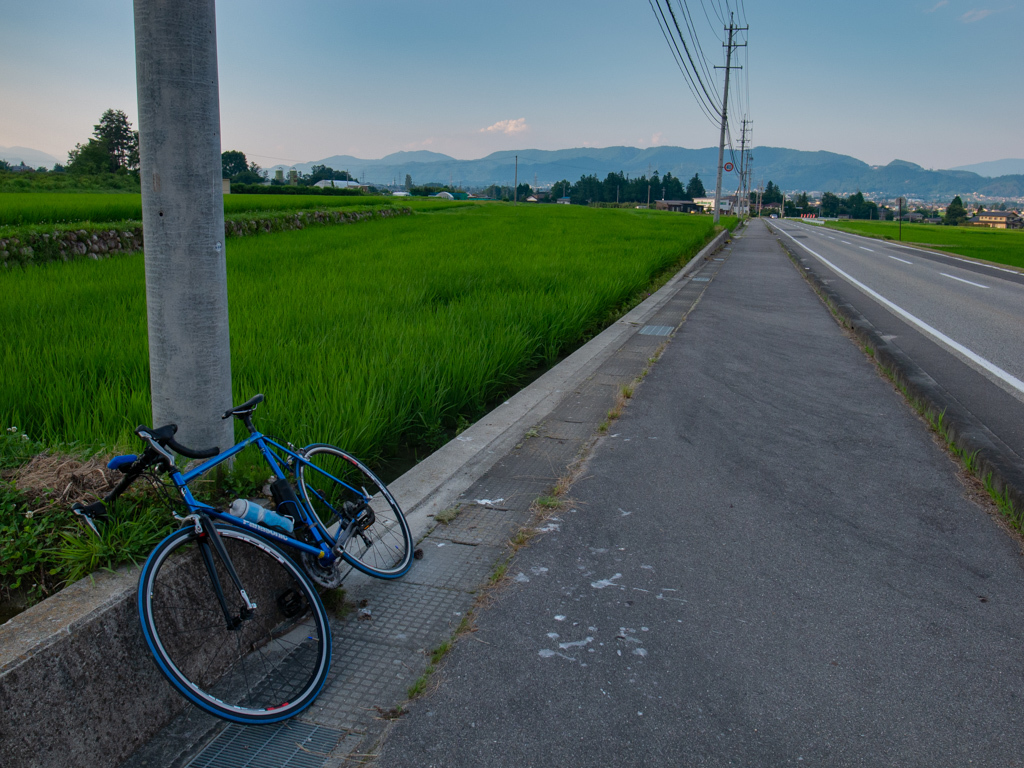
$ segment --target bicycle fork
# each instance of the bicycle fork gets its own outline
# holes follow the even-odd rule
[[[253,615],[257,605],[249,599],[222,540],[211,520],[205,515],[198,515],[195,526],[199,548],[205,565],[211,580],[212,587],[223,612],[228,630],[234,630]],[[242,600],[243,604],[238,615],[234,615],[229,606],[214,559],[214,551],[221,561],[229,577]]]

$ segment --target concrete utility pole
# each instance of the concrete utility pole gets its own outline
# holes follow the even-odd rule
[[[141,181],[153,425],[178,424],[178,439],[182,444],[200,449],[233,445],[233,420],[220,419],[232,401],[222,183],[217,52],[214,0],[134,0]]]
[[[749,29],[749,27],[739,28],[733,24],[733,15],[730,14],[730,23],[727,29],[728,35],[728,41],[725,45],[727,52],[727,61],[725,67],[725,78],[721,117],[720,142],[715,197],[715,208],[713,222],[717,224],[720,218],[720,208],[725,139],[727,124],[727,112],[730,72],[732,68],[742,68],[731,66],[731,53],[735,47],[742,47],[746,45],[733,45],[733,38],[734,32]],[[718,69],[723,67],[714,67]]]

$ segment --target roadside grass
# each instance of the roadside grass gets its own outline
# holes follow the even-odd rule
[[[951,227],[947,226],[903,223],[902,228],[902,242],[926,247],[967,257],[1024,269],[1024,230],[999,230],[977,227]],[[830,228],[885,240],[898,240],[900,226],[898,222],[845,221],[825,223]]]

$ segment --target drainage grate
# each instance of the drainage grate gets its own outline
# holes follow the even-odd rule
[[[710,282],[711,278],[705,277],[696,277],[691,279],[694,282]]]
[[[292,721],[268,726],[243,726],[233,723],[213,741],[189,764],[187,768],[213,768],[217,766],[231,766],[237,768],[321,768],[332,751],[346,733],[298,721]]]
[[[671,334],[674,330],[674,326],[659,326],[649,325],[642,328],[638,333],[642,335],[665,336]]]

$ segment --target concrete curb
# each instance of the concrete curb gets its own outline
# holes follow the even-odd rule
[[[116,766],[145,743],[182,709],[186,702],[164,681],[145,646],[135,608],[138,568],[128,568],[82,580],[0,626],[0,706],[6,714],[0,724],[0,744],[4,744],[4,765],[11,768],[69,764]],[[726,242],[730,232],[722,231],[658,291],[545,374],[388,486],[405,510],[417,541],[433,527],[432,515],[452,505],[456,499],[518,443],[528,429],[544,419],[669,302],[697,268]]]
[[[976,454],[979,478],[989,480],[994,490],[1011,504],[1010,516],[1017,525],[1024,523],[1024,471],[1008,447],[946,390],[900,349],[885,339],[873,325],[854,307],[843,299],[823,281],[816,271],[817,264],[809,259],[805,261],[782,239],[778,238],[779,243],[815,290],[846,323],[862,345],[873,350],[873,357],[906,392],[907,396],[922,403],[933,418],[941,418],[954,445],[967,454]],[[772,233],[777,235],[776,229],[769,224]]]

